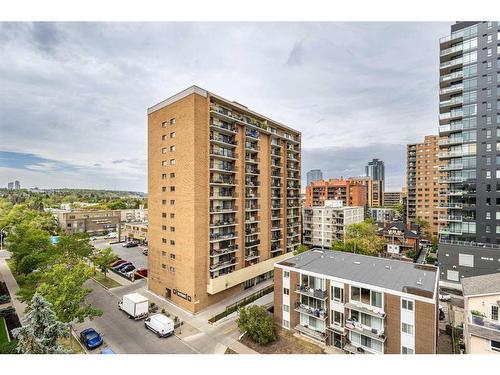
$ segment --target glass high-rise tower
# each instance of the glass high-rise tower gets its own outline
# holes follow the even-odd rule
[[[500,34],[498,22],[457,22],[451,26],[451,34],[440,39],[439,118],[439,135],[445,138],[439,141],[439,158],[446,163],[440,167],[446,173],[442,180],[446,185],[447,203],[442,207],[447,209],[447,215],[440,217],[439,233],[442,240],[469,241],[480,243],[500,243],[500,151]]]

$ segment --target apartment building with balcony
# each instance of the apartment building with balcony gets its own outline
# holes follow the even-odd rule
[[[384,205],[387,206],[395,206],[401,203],[402,199],[402,192],[400,191],[384,191],[383,193],[383,197]]]
[[[330,345],[353,354],[435,354],[437,346],[438,324],[438,272],[436,267],[389,259],[373,257],[350,253],[318,249],[314,249],[275,264],[274,320],[280,326],[326,346]]]
[[[339,179],[319,180],[311,182],[306,188],[306,200],[305,207],[323,206],[326,200],[341,200],[345,206],[366,206],[367,202],[367,187],[364,183],[350,179],[345,179],[341,178]]]
[[[274,262],[290,257],[301,241],[300,194],[301,168],[301,136],[299,132],[255,112],[240,104],[198,87],[193,86],[148,109],[148,232],[149,254],[148,288],[153,292],[194,313],[256,284],[259,279],[272,277]]]
[[[500,273],[495,273],[479,276],[469,277],[462,279],[462,287],[464,299],[464,311],[465,315],[464,334],[465,347],[467,354],[500,354]]]
[[[330,201],[326,200],[323,206],[318,206],[307,208],[303,208],[303,221],[302,225],[303,229],[303,243],[310,247],[331,248],[334,241],[343,241],[346,227],[351,224],[363,222],[364,218],[364,207],[350,206],[344,206],[342,201]]]
[[[440,138],[436,135],[429,135],[424,137],[424,141],[407,145],[407,186],[408,190],[407,199],[407,222],[414,222],[419,218],[429,223],[429,235],[438,237],[440,225],[444,225],[447,218],[447,212],[446,205],[448,193],[444,182],[446,175],[446,169],[447,167],[439,157],[439,150]]]
[[[462,241],[480,243],[500,243],[500,140],[500,59],[500,28],[498,22],[457,22],[451,26],[451,34],[440,39],[439,113],[439,133],[441,137],[439,158],[445,163],[443,167],[446,174],[444,180],[448,201],[443,208],[447,208],[447,214],[443,216],[443,222],[439,229],[440,237],[448,241]]]

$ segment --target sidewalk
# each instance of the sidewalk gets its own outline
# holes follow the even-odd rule
[[[24,316],[24,312],[26,308],[26,304],[19,301],[16,297],[16,295],[19,291],[19,287],[11,271],[6,262],[8,258],[0,258],[0,272],[7,287],[11,296],[12,305],[15,308],[20,321],[22,323]]]

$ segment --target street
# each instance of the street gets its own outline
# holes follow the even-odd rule
[[[90,352],[98,354],[102,350],[109,347],[116,353],[139,354],[193,354],[197,351],[191,348],[177,337],[173,336],[166,338],[159,338],[152,332],[146,329],[142,320],[136,321],[129,319],[117,306],[119,299],[117,295],[103,288],[93,280],[89,280],[86,285],[94,290],[88,298],[89,302],[95,307],[103,311],[103,315],[92,320],[76,325],[75,329],[78,335],[84,329],[90,327],[95,328],[103,337],[104,343],[101,347]],[[136,289],[139,285],[137,283],[134,286]],[[129,293],[126,290],[123,294]]]

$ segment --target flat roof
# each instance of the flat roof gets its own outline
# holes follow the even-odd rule
[[[195,93],[204,97],[210,96],[236,108],[240,110],[261,118],[270,122],[275,125],[293,133],[301,135],[301,132],[279,122],[269,118],[261,114],[250,109],[244,105],[237,102],[229,100],[225,98],[207,90],[195,85],[193,85],[178,93],[173,95],[166,99],[148,108],[147,113],[150,114],[173,103],[182,99],[185,97]]]
[[[433,299],[438,277],[438,267],[390,259],[316,248],[280,262],[278,264],[296,269],[338,278],[357,283],[370,285],[399,292],[412,294]]]
[[[494,273],[478,276],[468,277],[461,279],[462,283],[463,295],[466,296],[478,295],[500,293],[500,273]]]

